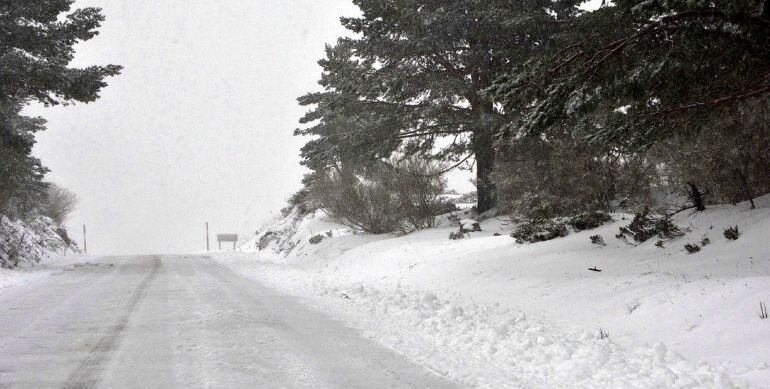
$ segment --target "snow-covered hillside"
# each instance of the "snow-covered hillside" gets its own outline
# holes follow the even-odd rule
[[[63,261],[69,264],[69,260],[58,259],[56,264],[37,264],[42,261],[46,261],[54,257],[58,258],[66,254],[78,254],[80,251],[74,243],[65,241],[57,230],[54,224],[49,218],[42,216],[34,217],[27,221],[12,220],[4,216],[0,216],[0,264],[5,264],[6,267],[16,267],[12,270],[0,266],[0,289],[29,282],[33,280],[45,277],[58,270]]]
[[[268,225],[241,248],[251,254],[218,257],[221,261],[242,274],[298,296],[341,319],[376,340],[443,375],[468,386],[493,388],[608,387],[767,387],[770,380],[770,319],[760,319],[760,303],[770,302],[770,195],[756,200],[757,209],[749,210],[747,204],[712,207],[704,212],[684,211],[673,219],[687,233],[656,248],[654,239],[634,247],[614,237],[620,226],[628,224],[632,215],[615,214],[615,221],[594,230],[572,233],[565,238],[533,244],[518,244],[508,235],[513,226],[504,220],[492,219],[482,222],[482,232],[471,233],[468,239],[448,240],[449,232],[457,229],[445,221],[442,227],[401,236],[363,234],[328,220],[321,210],[305,217],[295,212]],[[701,243],[706,237],[711,242],[695,254],[686,253],[685,243]],[[727,240],[722,234],[726,228],[737,225],[741,234],[739,240]],[[600,234],[608,245],[601,247],[591,244],[588,236]]]

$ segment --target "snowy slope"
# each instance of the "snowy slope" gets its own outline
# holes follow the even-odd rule
[[[0,290],[9,287],[24,284],[38,280],[59,272],[64,268],[82,259],[79,255],[80,251],[74,244],[68,245],[62,239],[55,230],[54,224],[49,218],[41,216],[34,218],[29,221],[12,220],[0,214],[0,262],[5,262],[9,253],[17,253],[22,262],[13,270],[0,267]],[[43,261],[42,265],[37,261]],[[65,254],[70,256],[65,258]]]
[[[452,242],[446,237],[456,227],[445,226],[400,237],[359,234],[326,219],[321,211],[303,218],[293,214],[262,229],[289,238],[246,256],[221,257],[222,262],[243,274],[299,296],[412,359],[460,383],[477,387],[768,387],[770,380],[770,320],[759,319],[759,302],[770,302],[770,196],[757,200],[758,210],[748,210],[747,204],[714,207],[702,213],[684,212],[675,217],[677,224],[690,232],[658,248],[653,240],[633,247],[615,238],[619,226],[629,223],[630,215],[616,215],[617,222],[552,241],[520,245],[507,236],[511,226],[494,219],[481,223],[484,231],[471,234],[471,238]],[[706,236],[712,242],[696,254],[686,254],[683,244],[700,242]],[[735,242],[722,237],[723,229],[737,224],[743,235]],[[601,234],[608,245],[600,248],[589,243],[589,235]],[[317,245],[309,243],[309,237],[333,231]],[[600,340],[600,329],[610,337]],[[596,265],[602,272],[588,271]]]

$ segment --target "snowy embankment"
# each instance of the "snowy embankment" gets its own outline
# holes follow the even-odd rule
[[[57,232],[53,223],[50,219],[41,216],[26,222],[10,220],[4,216],[0,216],[0,263],[8,265],[18,262],[18,266],[12,269],[0,267],[0,289],[21,285],[45,278],[62,271],[74,263],[83,259],[78,248],[74,245],[67,244]]]
[[[470,238],[450,242],[446,236],[457,228],[448,225],[403,236],[355,234],[350,229],[327,220],[321,212],[303,218],[294,213],[265,228],[242,249],[252,254],[217,257],[221,262],[244,275],[297,296],[362,331],[366,335],[446,377],[467,386],[492,388],[607,387],[767,387],[770,380],[770,319],[760,319],[760,302],[770,303],[770,196],[757,200],[757,210],[749,210],[747,204],[713,207],[702,213],[683,211],[673,220],[688,233],[657,248],[654,239],[634,247],[615,238],[618,228],[629,223],[630,215],[615,214],[616,221],[593,230],[570,234],[565,238],[533,244],[517,244],[508,235],[512,227],[495,218],[482,223],[483,232],[470,233]],[[711,241],[697,253],[686,254],[684,243],[701,243],[705,237]],[[737,225],[742,236],[732,242],[723,236],[724,229]],[[600,247],[590,244],[589,235],[601,234],[608,246]]]

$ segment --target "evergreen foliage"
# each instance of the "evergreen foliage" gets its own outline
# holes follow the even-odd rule
[[[45,129],[45,121],[41,118],[33,118],[22,115],[21,111],[25,104],[35,100],[48,106],[71,102],[92,102],[98,98],[100,90],[106,86],[105,78],[119,74],[120,67],[115,65],[75,68],[69,66],[74,54],[75,43],[92,39],[104,18],[98,8],[72,9],[73,0],[11,0],[0,3],[0,110],[0,214],[12,217],[22,217],[45,201],[47,186],[42,180],[47,170],[40,160],[31,155],[36,133]]]
[[[681,236],[685,234],[667,218],[651,214],[649,209],[645,208],[642,212],[636,214],[633,220],[626,226],[619,228],[619,234],[615,235],[618,239],[627,240],[627,237],[631,237],[635,242],[641,243],[646,241],[655,236],[661,239],[670,239]]]
[[[716,3],[708,1],[678,0],[618,0],[612,5],[576,17],[558,38],[561,50],[545,50],[530,59],[525,68],[500,78],[492,89],[509,112],[520,114],[508,129],[515,134],[547,133],[567,127],[580,136],[595,142],[632,149],[644,148],[678,134],[696,134],[716,121],[737,104],[766,95],[770,90],[770,74],[766,65],[770,60],[770,18],[765,1],[745,0]]]
[[[360,17],[342,19],[342,24],[357,37],[339,39],[335,47],[327,47],[327,58],[321,61],[324,73],[320,82],[326,91],[300,97],[300,104],[317,106],[302,119],[303,123],[317,121],[316,125],[298,130],[296,134],[320,136],[309,142],[303,150],[304,163],[312,169],[321,169],[338,164],[367,162],[389,157],[397,150],[405,156],[415,155],[455,162],[474,156],[477,175],[478,211],[482,213],[495,205],[495,183],[492,177],[495,161],[494,136],[504,119],[494,107],[494,102],[483,93],[500,73],[516,67],[537,50],[555,19],[551,0],[537,0],[522,2],[470,0],[466,1],[354,0],[364,15]],[[573,12],[572,6],[555,9],[561,14]]]
[[[583,213],[610,212],[618,208],[638,210],[650,205],[661,192],[675,192],[699,210],[712,203],[748,201],[770,191],[770,43],[770,7],[767,0],[708,1],[696,0],[617,0],[590,11],[578,10],[579,1],[561,0],[498,1],[466,0],[353,0],[362,11],[360,17],[342,18],[342,23],[353,35],[327,47],[320,83],[324,90],[301,97],[299,103],[310,108],[296,134],[314,136],[302,150],[303,163],[313,171],[304,182],[309,188],[332,172],[349,171],[359,176],[394,155],[441,160],[454,167],[471,160],[476,171],[479,215],[492,208],[538,223]],[[668,220],[645,213],[619,236],[641,241],[656,235],[665,238],[679,233]]]
[[[740,236],[740,232],[738,228],[738,226],[731,226],[733,227],[729,227],[723,231],[723,234],[726,239],[731,240],[737,240]]]
[[[566,224],[573,228],[576,232],[597,228],[607,222],[612,221],[612,217],[608,214],[601,212],[591,212],[589,213],[585,213],[573,216],[566,219]]]
[[[515,239],[517,243],[521,244],[526,242],[533,243],[554,239],[567,236],[569,232],[564,223],[556,220],[548,220],[550,221],[526,223],[519,226],[512,232],[511,236]]]

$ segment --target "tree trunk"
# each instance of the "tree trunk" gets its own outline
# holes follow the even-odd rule
[[[705,211],[705,205],[703,201],[702,194],[694,183],[689,182],[687,183],[690,188],[690,199],[692,202],[694,207],[699,211]]]
[[[495,155],[493,140],[492,128],[479,130],[473,133],[472,145],[475,156],[476,164],[476,182],[478,202],[477,203],[477,212],[480,214],[489,210],[496,206],[496,185],[493,179],[492,175],[494,171]]]
[[[473,118],[476,122],[471,141],[476,163],[477,211],[479,215],[497,206],[496,184],[492,176],[494,172],[495,158],[494,140],[496,116],[492,103],[480,97],[480,92],[491,84],[492,78],[487,76],[482,72],[477,71],[472,73],[471,81],[475,92],[466,96],[471,105]],[[476,68],[484,68],[488,66],[482,58]]]
[[[744,192],[744,196],[750,203],[750,209],[756,209],[755,204],[753,200],[753,195],[746,176],[741,169],[736,169],[737,174]],[[744,162],[744,166],[746,165]]]
[[[770,19],[770,0],[766,0],[763,2],[762,11],[762,17],[766,19]]]

